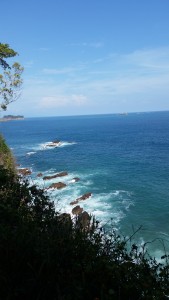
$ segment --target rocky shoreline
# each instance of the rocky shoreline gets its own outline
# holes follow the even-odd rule
[[[90,222],[91,216],[85,211],[83,209],[79,204],[79,202],[84,201],[92,197],[92,193],[90,192],[89,192],[82,195],[73,201],[72,200],[69,204],[72,206],[74,206],[71,210],[72,217],[73,216],[78,217],[78,218],[83,226],[84,227],[88,226]],[[38,177],[42,177],[43,181],[47,182],[54,179],[66,176],[68,175],[68,172],[66,171],[61,171],[63,172],[56,173],[52,175],[45,176],[44,177],[42,173],[38,173],[37,176]],[[58,190],[61,189],[66,188],[67,184],[63,182],[59,181],[51,184],[46,188],[44,189],[47,191],[53,189],[51,190],[58,189]],[[18,174],[22,177],[26,177],[31,175],[32,173],[31,169],[27,168],[18,168]],[[79,181],[81,179],[77,177],[74,177],[71,181],[71,183],[75,183]],[[65,214],[68,215],[71,217],[71,215],[69,214]],[[66,213],[61,214],[62,215]]]

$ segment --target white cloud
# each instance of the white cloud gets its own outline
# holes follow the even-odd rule
[[[148,49],[144,49],[135,51],[132,53],[126,55],[122,55],[121,58],[123,63],[127,63],[135,66],[136,67],[140,66],[146,69],[150,69],[152,70],[157,68],[157,70],[162,69],[169,69],[169,47],[162,47],[164,48]]]
[[[69,96],[63,95],[48,96],[42,97],[42,98],[39,102],[39,106],[42,108],[55,108],[60,107],[81,106],[85,105],[87,100],[86,96],[85,96],[81,94],[74,94],[70,95],[67,95]]]
[[[104,47],[104,43],[102,42],[98,42],[100,41],[96,42],[89,42],[75,43],[71,43],[71,46],[88,47],[95,48],[99,48]]]
[[[78,106],[85,105],[87,101],[87,97],[81,94],[79,95],[74,94],[74,95],[71,96],[72,102],[75,103],[73,104]]]
[[[46,74],[56,75],[63,74],[68,74],[73,72],[77,69],[68,67],[67,68],[57,69],[50,69],[46,68],[42,70],[44,71],[41,71]]]
[[[34,111],[36,110],[39,116],[42,110],[44,114],[52,114],[55,108],[59,108],[58,111],[63,114],[76,113],[80,114],[87,113],[98,113],[124,110],[124,99],[127,111],[137,110],[137,104],[139,103],[140,110],[149,109],[154,108],[154,103],[156,103],[156,109],[165,108],[169,109],[169,53],[169,47],[164,48],[139,50],[128,54],[111,54],[105,55],[96,62],[92,60],[84,63],[79,61],[71,67],[65,66],[62,68],[44,69],[33,77],[26,77],[24,81],[23,98],[23,108],[26,112],[30,110],[30,101]],[[149,102],[149,106],[145,105]]]

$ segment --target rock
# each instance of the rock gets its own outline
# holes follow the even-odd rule
[[[87,193],[82,196],[76,199],[76,200],[80,201],[88,199],[90,197],[91,197],[92,194],[91,193]]]
[[[58,183],[53,183],[46,189],[51,189],[52,188],[57,189],[61,189],[67,186],[65,185],[67,184],[60,182],[56,182]]]
[[[83,201],[89,198],[90,196],[91,198],[92,193],[87,193],[78,198],[74,201],[70,202],[70,206],[71,205],[77,204],[79,201]]]
[[[77,200],[70,202],[70,205],[74,205],[78,203],[78,200]]]
[[[75,177],[71,180],[74,182],[78,182],[80,179],[81,178]]]
[[[82,208],[78,205],[76,206],[72,209],[72,214],[77,215],[81,214],[83,210],[83,208]]]
[[[78,222],[82,228],[87,229],[85,228],[89,227],[91,218],[89,214],[85,211],[81,213],[78,217]]]
[[[55,140],[51,142],[54,144],[59,144],[60,142],[60,140]]]
[[[44,175],[42,173],[38,173],[37,176],[38,177],[42,177]]]
[[[31,174],[32,173],[30,169],[26,168],[19,168],[18,171],[19,174],[23,176],[26,176]]]
[[[53,179],[59,177],[67,176],[69,174],[66,172],[62,172],[49,176],[45,176],[44,175],[43,180],[48,180]]]
[[[46,143],[45,147],[55,147],[53,148],[58,147],[61,145],[61,142],[58,140],[57,140],[50,142]]]

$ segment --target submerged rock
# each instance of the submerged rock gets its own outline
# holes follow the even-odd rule
[[[83,201],[89,198],[90,196],[91,198],[92,193],[85,193],[85,194],[78,198],[74,201],[70,202],[70,206],[71,205],[77,204],[79,201]]]
[[[66,171],[65,172],[61,172],[53,175],[48,176],[44,176],[43,179],[44,180],[48,180],[53,179],[59,177],[67,176],[68,174]]]
[[[53,189],[51,188],[57,189],[61,189],[67,186],[65,185],[67,184],[60,182],[56,182],[58,183],[53,183],[46,189]]]
[[[38,173],[37,176],[38,177],[42,177],[44,175],[42,173]]]

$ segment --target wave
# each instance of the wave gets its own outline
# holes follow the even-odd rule
[[[124,211],[128,209],[129,203],[127,202],[122,204],[120,203],[114,203],[113,200],[114,193],[108,193],[96,194],[92,193],[92,196],[84,201],[81,201],[77,204],[79,205],[90,214],[96,217],[96,219],[104,224],[111,220],[113,220],[113,224],[118,224],[122,218],[124,218],[126,214]],[[72,208],[77,205],[70,205],[70,201],[71,202],[75,200],[79,197],[86,192],[89,192],[89,190],[84,190],[81,186],[73,185],[68,185],[65,189],[61,190],[59,190],[51,191],[51,196],[54,201],[55,201],[57,210],[61,210],[61,212],[67,212],[71,213]],[[131,201],[130,204],[131,206]]]
[[[35,154],[37,152],[34,151],[30,151],[32,152],[28,152],[25,154],[29,156]]]
[[[46,142],[39,145],[41,150],[45,150],[57,148],[63,148],[61,147],[71,146],[78,143],[74,142],[62,141],[58,141],[57,143],[50,141],[48,142]]]
[[[32,179],[35,184],[46,191],[55,204],[56,210],[62,213],[71,213],[73,208],[78,204],[70,205],[70,203],[86,193],[92,193],[92,196],[84,201],[79,201],[78,205],[79,205],[90,214],[95,216],[97,220],[104,224],[113,220],[113,224],[116,226],[127,214],[129,210],[131,205],[133,205],[132,196],[131,198],[132,193],[128,191],[122,190],[113,190],[109,192],[101,193],[97,192],[98,190],[92,180],[95,174],[89,174],[78,172],[77,173],[73,172],[61,177],[52,178],[48,180],[43,180],[43,177],[47,175],[50,176],[62,172],[55,169],[51,169],[42,173],[44,174],[40,177],[37,177],[37,173],[34,172],[34,178]],[[51,184],[57,182],[61,182],[67,185],[61,189],[48,189]],[[75,181],[77,177],[79,180]]]
[[[77,144],[77,142],[71,142],[61,141],[61,143],[60,147],[70,146],[73,145]]]

